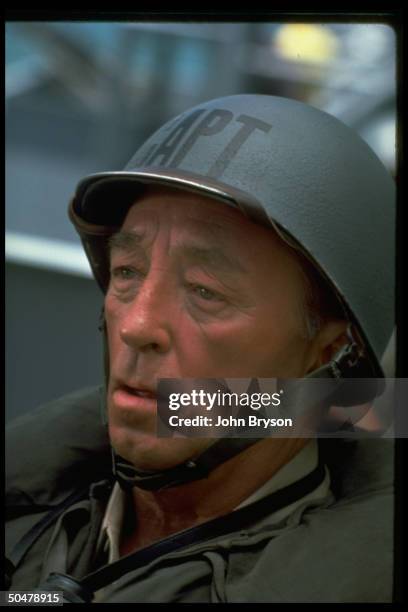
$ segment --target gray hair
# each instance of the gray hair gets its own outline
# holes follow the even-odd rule
[[[324,323],[330,320],[349,320],[347,309],[335,290],[324,277],[322,272],[319,271],[316,265],[305,253],[300,244],[296,241],[280,226],[275,221],[271,220],[272,227],[291,253],[301,272],[304,282],[304,296],[301,305],[301,314],[304,324],[304,331],[306,339],[312,340],[319,331]]]
[[[347,312],[343,303],[340,299],[335,290],[311,262],[297,249],[296,256],[303,276],[305,291],[302,306],[302,313],[306,338],[311,340],[315,337],[325,322],[332,320],[348,320]]]

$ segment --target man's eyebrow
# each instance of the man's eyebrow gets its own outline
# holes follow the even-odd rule
[[[142,235],[134,231],[127,231],[121,230],[110,237],[108,241],[109,251],[110,252],[115,249],[127,252],[134,250],[140,243],[142,239]]]
[[[235,258],[230,257],[221,249],[217,247],[205,247],[190,245],[180,246],[174,249],[186,258],[195,263],[207,265],[213,269],[217,269],[221,271],[231,272],[248,273],[248,269]]]

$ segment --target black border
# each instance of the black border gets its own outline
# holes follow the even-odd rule
[[[135,21],[148,22],[152,21],[171,22],[187,21],[191,23],[210,22],[253,22],[276,21],[295,22],[300,20],[304,22],[361,23],[384,23],[390,25],[396,33],[397,49],[397,115],[398,119],[396,176],[397,188],[397,208],[396,241],[397,254],[396,267],[396,308],[397,336],[396,341],[397,377],[408,377],[406,345],[407,329],[405,318],[408,308],[404,301],[403,264],[404,257],[403,248],[406,228],[408,227],[406,210],[403,204],[403,137],[404,115],[402,82],[403,76],[403,60],[404,34],[403,30],[404,12],[402,8],[385,9],[383,5],[376,10],[357,10],[335,9],[331,11],[321,11],[314,9],[295,9],[290,11],[253,9],[249,12],[245,10],[201,9],[194,11],[183,9],[152,8],[150,4],[145,10],[131,11],[98,11],[94,9],[62,9],[58,10],[46,9],[4,9],[5,22],[32,21],[85,21],[102,22],[107,21],[118,22]],[[400,603],[407,601],[406,595],[407,591],[404,569],[404,536],[406,532],[404,517],[408,515],[405,498],[403,465],[408,457],[406,440],[399,439],[395,440],[395,493],[394,536],[394,577],[393,602]]]

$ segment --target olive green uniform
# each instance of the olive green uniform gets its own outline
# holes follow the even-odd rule
[[[320,446],[329,467],[333,491],[300,501],[289,514],[283,515],[272,511],[233,531],[202,540],[197,530],[197,540],[175,551],[167,552],[127,573],[95,594],[95,601],[121,602],[391,602],[393,559],[393,446],[391,440],[357,440],[330,440]],[[81,498],[68,506],[30,547],[13,575],[12,590],[34,589],[46,579],[50,569],[80,578],[109,561],[99,546],[101,528],[114,483],[111,470],[111,454],[107,432],[100,419],[101,389],[89,389],[66,396],[14,421],[9,428],[7,443],[7,489],[6,555],[10,555],[17,541],[58,504],[77,492],[83,491]]]

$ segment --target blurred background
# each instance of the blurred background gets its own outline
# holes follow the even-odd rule
[[[121,169],[146,137],[165,121],[189,107],[212,98],[244,92],[286,96],[309,103],[338,117],[359,132],[395,176],[396,90],[396,38],[393,29],[382,23],[286,23],[34,22],[7,22],[6,30],[6,421],[44,402],[81,387],[102,382],[102,358],[98,320],[103,298],[91,277],[90,270],[76,234],[67,217],[67,205],[78,181],[88,173]],[[388,375],[393,376],[393,347],[388,350]]]

